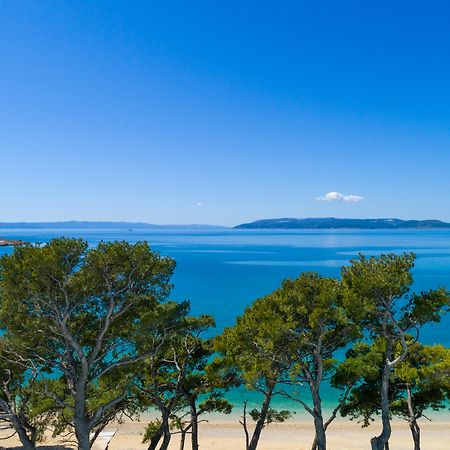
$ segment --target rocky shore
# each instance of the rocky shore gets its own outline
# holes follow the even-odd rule
[[[12,246],[23,245],[27,243],[25,241],[17,240],[13,240],[0,238],[0,247],[5,246]]]

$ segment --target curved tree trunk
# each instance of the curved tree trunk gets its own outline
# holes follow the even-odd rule
[[[29,436],[26,428],[23,423],[20,419],[18,415],[15,415],[5,400],[0,399],[0,409],[4,412],[7,417],[7,419],[11,424],[13,428],[17,433],[21,443],[25,450],[34,450],[36,447],[36,432],[31,432]]]
[[[181,429],[180,439],[180,443],[179,450],[184,450],[185,445],[186,435],[188,430],[186,429],[182,430]]]
[[[16,431],[24,449],[25,450],[32,450],[36,449],[36,445],[35,438],[29,436],[25,428],[20,422],[15,415],[13,418],[11,418],[11,423]]]
[[[414,450],[420,450],[420,428],[416,420],[412,419],[409,423],[410,429],[411,431],[414,444]]]
[[[256,450],[260,437],[262,431],[264,427],[272,396],[274,386],[271,386],[266,393],[260,412],[260,416],[258,420],[249,445],[247,450]]]
[[[314,418],[315,431],[315,437],[313,445],[313,449],[316,450],[326,450],[326,435],[325,430],[323,424],[323,418],[320,416],[318,416]]]
[[[387,450],[388,442],[391,435],[390,413],[389,402],[389,392],[390,372],[390,367],[386,364],[383,370],[381,388],[381,402],[382,424],[382,431],[379,436],[377,436],[371,439],[371,446],[372,450]]]
[[[171,438],[170,425],[169,421],[170,415],[169,411],[166,409],[163,414],[162,417],[162,421],[163,441],[160,447],[160,450],[167,450],[168,447],[170,443]]]
[[[155,434],[150,440],[150,443],[147,450],[156,450],[157,446],[161,439],[163,435],[163,427],[162,423],[160,427],[158,430]]]
[[[420,450],[420,428],[417,422],[417,417],[415,411],[412,392],[411,391],[411,386],[409,383],[406,385],[407,395],[407,401],[409,416],[409,426],[411,431],[414,444],[414,450]]]
[[[161,445],[160,450],[167,450],[169,446],[171,438],[171,435],[169,434],[165,434],[163,440],[162,444]]]
[[[168,448],[171,439],[170,420],[171,408],[166,406],[160,397],[155,394],[152,398],[156,406],[161,414],[161,423],[159,428],[155,434],[150,440],[147,450],[156,450],[157,447],[162,437],[163,439],[159,450],[164,450]]]
[[[392,310],[392,297],[389,297],[383,301],[385,308],[384,316],[382,326],[383,332],[383,336],[386,340],[386,358],[381,381],[381,402],[382,424],[382,431],[380,435],[371,439],[371,446],[372,450],[389,450],[389,441],[391,434],[389,395],[390,380],[391,370],[402,361],[406,356],[408,348],[404,332],[394,317]],[[394,359],[392,359],[392,353],[393,345],[395,341],[393,337],[392,332],[388,330],[388,323],[395,330],[395,334],[401,344],[401,353]]]
[[[417,417],[414,408],[413,396],[411,390],[411,385],[408,383],[406,386],[406,391],[407,395],[406,400],[408,406],[409,420],[409,428],[411,432],[414,444],[414,450],[420,450],[420,428],[417,422]]]
[[[313,371],[308,370],[307,374],[308,376],[310,390],[313,402],[313,409],[311,412],[314,420],[315,436],[312,449],[315,450],[326,450],[326,427],[329,426],[324,424],[323,416],[320,393],[320,387],[323,376],[323,361],[321,352],[322,348],[322,339],[323,335],[320,336],[318,347],[314,350],[315,370]]]

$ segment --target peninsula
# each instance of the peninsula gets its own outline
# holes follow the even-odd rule
[[[450,229],[450,223],[445,222],[438,220],[404,220],[392,218],[370,219],[356,219],[332,218],[288,218],[268,219],[258,220],[250,223],[246,223],[238,225],[233,228],[242,229]]]
[[[0,247],[7,246],[12,246],[23,245],[27,243],[25,241],[17,240],[12,240],[0,238]]]

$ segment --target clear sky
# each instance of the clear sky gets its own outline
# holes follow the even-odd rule
[[[231,225],[260,218],[283,217],[381,217],[450,219],[450,1],[438,1],[221,1],[91,1],[1,0],[0,5],[0,221],[79,220],[124,220],[157,223],[202,223]]]

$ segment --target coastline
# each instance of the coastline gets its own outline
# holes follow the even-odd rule
[[[312,420],[294,419],[281,424],[272,424],[264,429],[258,449],[263,450],[310,450],[314,434]],[[237,422],[227,421],[210,418],[209,423],[200,423],[200,448],[207,450],[227,450],[245,448],[243,429]],[[341,418],[337,418],[330,427],[327,436],[329,448],[347,450],[362,450],[370,447],[370,439],[378,433],[381,425],[377,422],[364,429],[357,423]],[[142,438],[145,427],[148,422],[149,417],[143,417],[138,421],[126,420],[122,423],[111,423],[104,431],[117,431],[109,446],[109,450],[146,450],[148,445],[142,443]],[[446,442],[450,442],[450,421],[435,421],[429,422],[424,420],[421,427],[422,433],[422,448],[429,450],[445,450]],[[393,419],[392,426],[391,448],[398,450],[410,450],[412,446],[411,434],[407,422],[400,419]],[[62,445],[61,441],[49,439],[37,448],[56,449],[55,445]],[[1,441],[6,448],[20,448],[17,438]],[[173,450],[179,450],[179,437],[175,434],[168,449]],[[187,439],[185,449],[189,448],[190,443]],[[66,448],[75,448],[67,445]],[[62,450],[62,446],[57,449]]]
[[[13,240],[9,239],[0,238],[0,247],[4,247],[13,246],[24,245],[28,243],[26,242],[21,240],[11,239]]]
[[[200,417],[207,419],[210,423],[229,424],[238,424],[242,414],[242,404],[234,407],[233,411],[229,414],[225,414],[217,412],[212,412]],[[426,417],[418,419],[420,426],[426,423],[447,423],[450,427],[450,404],[448,404],[448,408],[437,411],[431,410],[426,412]],[[303,409],[297,409],[291,408],[290,411],[294,413],[291,418],[287,419],[283,424],[302,424],[313,423],[313,419],[311,415]],[[159,418],[160,414],[154,410],[149,410],[140,414],[139,418],[140,422],[145,423]],[[357,420],[352,420],[348,417],[343,417],[338,414],[336,418],[332,423],[330,427],[337,423],[342,424],[349,423],[361,427]],[[323,415],[325,420],[330,416],[333,408],[323,407]],[[375,427],[379,421],[381,424],[381,416],[375,416],[375,420],[370,427]],[[405,420],[396,416],[392,418],[393,422],[406,422]],[[278,410],[283,409],[274,404],[273,407]],[[250,404],[249,408],[253,407]]]
[[[314,435],[312,420],[290,420],[281,424],[273,424],[264,429],[258,449],[265,450],[310,450]],[[379,432],[379,425],[375,424],[363,429],[359,424],[343,419],[338,419],[331,426],[327,434],[328,444],[330,449],[360,450],[367,449],[370,445],[370,439]],[[202,449],[227,450],[244,448],[244,435],[241,425],[235,422],[212,421],[200,425],[200,444]],[[144,450],[147,446],[141,443],[142,423],[135,423],[123,424],[111,443],[110,450]],[[445,450],[445,442],[450,442],[450,422],[432,422],[422,424],[423,448],[430,450]],[[393,421],[393,432],[391,440],[391,448],[398,450],[410,450],[412,446],[411,434],[407,423],[400,419]],[[179,439],[175,435],[168,449],[173,450],[178,449]]]

